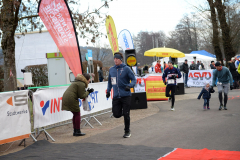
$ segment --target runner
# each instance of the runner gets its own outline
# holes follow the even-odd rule
[[[223,105],[222,100],[222,93],[224,90],[224,109],[227,110],[226,104],[227,104],[229,88],[229,80],[230,82],[230,88],[232,91],[233,87],[233,79],[231,74],[228,68],[221,66],[220,62],[216,62],[215,66],[216,68],[216,70],[214,70],[213,75],[212,87],[213,87],[215,83],[217,78],[218,78],[217,86],[218,90],[219,96],[220,105],[219,110],[222,110]]]
[[[172,62],[173,61],[169,61],[168,64],[168,68],[166,68],[163,74],[162,78],[165,85],[166,85],[167,83],[166,89],[166,97],[169,97],[169,101],[173,102],[171,104],[171,111],[172,111],[176,110],[174,108],[175,97],[174,94],[175,96],[176,82],[176,78],[181,78],[181,74],[179,70],[177,68],[173,67]],[[167,82],[166,84],[166,76],[167,78]],[[169,93],[171,90],[171,96]]]
[[[109,71],[108,84],[106,96],[108,99],[110,96],[110,92],[113,87],[113,94],[112,109],[113,115],[115,118],[119,118],[124,115],[125,134],[123,136],[124,138],[128,138],[131,136],[130,129],[130,113],[131,97],[131,93],[130,88],[134,87],[136,83],[136,79],[133,73],[129,67],[126,64],[122,63],[123,57],[122,53],[118,52],[114,54],[114,60],[115,66],[111,67]]]

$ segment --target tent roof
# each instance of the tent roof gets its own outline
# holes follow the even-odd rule
[[[206,56],[216,58],[216,55],[214,55],[204,50],[199,50],[201,51],[193,51],[189,54],[197,54]]]

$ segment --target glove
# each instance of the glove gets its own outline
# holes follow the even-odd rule
[[[165,86],[166,85],[166,81],[164,81]]]
[[[233,85],[230,85],[230,90],[234,89]]]
[[[109,98],[110,96],[110,92],[107,92],[106,94],[106,98]]]
[[[90,93],[89,94],[93,92],[94,90],[92,87],[91,89],[89,88],[86,90]]]
[[[125,89],[125,91],[130,91],[130,87],[128,86],[126,86]]]
[[[172,75],[173,80],[174,79],[178,77],[176,75]]]

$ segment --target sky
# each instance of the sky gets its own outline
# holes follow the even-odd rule
[[[106,10],[104,9],[101,11],[106,13],[112,17],[116,26],[117,34],[119,34],[121,30],[125,29],[129,30],[131,34],[137,35],[138,32],[143,31],[156,32],[161,30],[165,32],[166,35],[168,35],[169,31],[173,31],[180,20],[185,14],[190,14],[196,11],[192,5],[198,6],[198,4],[206,2],[206,0],[114,0],[109,3],[109,9]],[[87,3],[81,3],[81,7],[83,10],[90,6],[89,9],[90,10],[94,8],[98,8],[103,3],[99,0],[91,0]],[[106,34],[106,28],[102,26],[101,31]]]

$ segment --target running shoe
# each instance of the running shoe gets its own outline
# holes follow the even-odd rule
[[[206,106],[203,106],[203,109],[206,110]]]
[[[173,105],[171,108],[171,111],[174,111],[175,110]]]
[[[221,103],[219,109],[220,110],[222,110],[223,105]]]
[[[210,107],[208,105],[207,109],[210,110]]]
[[[122,136],[125,138],[127,138],[131,137],[131,133],[129,132],[124,132],[126,133]]]
[[[227,108],[228,107],[224,106],[224,110],[227,110]]]

